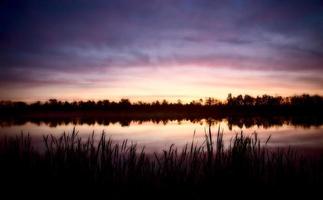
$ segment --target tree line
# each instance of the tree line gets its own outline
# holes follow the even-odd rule
[[[86,101],[75,101],[71,102],[67,101],[62,101],[55,99],[50,99],[44,102],[36,101],[38,102],[29,103],[18,101],[0,101],[0,110],[2,113],[17,112],[21,112],[54,111],[128,111],[192,111],[196,112],[216,110],[237,110],[241,109],[256,110],[277,108],[282,109],[314,109],[318,111],[321,111],[323,107],[323,97],[318,95],[312,95],[306,94],[288,97],[264,95],[255,97],[248,95],[240,95],[234,96],[230,93],[225,101],[221,101],[215,98],[210,98],[212,97],[192,101],[188,103],[182,103],[181,99],[176,102],[168,102],[167,100],[159,101],[154,101],[150,103],[140,101],[136,102],[132,102],[128,99],[122,99],[118,101],[103,100],[95,101],[90,100]]]

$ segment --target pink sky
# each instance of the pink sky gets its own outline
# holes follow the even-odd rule
[[[318,1],[286,0],[250,1],[229,0],[224,2],[213,0],[141,0],[140,5],[134,1],[59,1],[48,0],[45,4],[40,1],[5,1],[0,8],[0,100],[16,100],[33,101],[54,98],[65,100],[112,99],[129,98],[135,101],[140,100],[148,101],[165,99],[175,101],[179,99],[186,101],[208,97],[225,99],[228,93],[259,95],[265,94],[286,96],[306,93],[323,95],[323,13],[323,4]]]
[[[5,90],[1,91],[6,95],[8,99],[29,101],[40,100],[46,100],[50,98],[57,98],[70,101],[75,100],[98,100],[103,99],[118,100],[121,98],[128,98],[134,101],[149,101],[166,99],[172,101],[177,101],[179,98],[185,102],[207,97],[215,97],[221,99],[225,99],[230,92],[234,95],[243,94],[249,94],[254,96],[263,94],[288,96],[292,95],[305,93],[316,94],[323,94],[322,86],[307,80],[316,75],[315,74],[304,72],[285,72],[250,70],[239,70],[222,67],[214,68],[199,66],[182,66],[162,67],[142,67],[118,69],[114,71],[108,70],[99,74],[95,73],[88,73],[85,79],[77,74],[65,74],[57,75],[59,78],[53,83],[41,85],[33,84],[28,87],[15,87],[5,94]],[[60,84],[58,80],[62,80]]]

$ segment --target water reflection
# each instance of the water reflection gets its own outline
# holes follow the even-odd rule
[[[140,117],[119,116],[91,117],[82,116],[74,117],[49,117],[43,118],[31,117],[33,118],[22,117],[8,118],[0,119],[0,126],[2,127],[19,125],[23,125],[29,122],[38,125],[45,124],[50,127],[55,127],[59,126],[72,124],[77,126],[84,125],[93,125],[98,124],[107,126],[115,124],[119,124],[123,127],[130,126],[133,124],[141,124],[146,122],[150,122],[154,124],[161,125],[161,124],[166,126],[170,123],[176,122],[179,124],[185,121],[195,124],[200,124],[207,123],[208,125],[212,125],[217,124],[225,120],[230,131],[235,126],[241,128],[245,127],[248,128],[255,126],[266,128],[270,128],[275,126],[279,126],[288,125],[296,127],[309,128],[312,126],[320,127],[319,126],[323,125],[323,119],[322,117],[306,115],[305,116],[301,115],[302,116],[241,116],[219,117],[214,117],[206,119],[202,118],[185,118],[175,117],[173,118],[169,117],[165,118],[161,117],[155,117],[151,118],[147,117],[146,118]]]
[[[52,134],[56,135],[65,132],[70,132],[75,126],[81,137],[86,138],[94,131],[97,138],[103,131],[115,141],[128,140],[136,143],[140,146],[145,146],[147,151],[158,151],[168,148],[171,144],[175,144],[179,148],[192,141],[193,132],[196,131],[195,142],[199,143],[204,140],[204,131],[210,124],[215,133],[220,126],[224,133],[224,140],[225,144],[229,144],[230,140],[238,133],[242,131],[246,134],[252,134],[256,132],[261,140],[264,141],[271,136],[268,146],[291,146],[311,148],[319,148],[323,147],[323,126],[319,120],[313,123],[304,123],[305,121],[294,120],[283,118],[258,118],[255,117],[247,119],[226,118],[222,119],[193,119],[143,120],[130,120],[120,121],[109,119],[92,119],[86,120],[82,119],[66,120],[56,120],[52,121],[48,119],[36,120],[9,120],[1,121],[0,136],[18,134],[22,131],[31,135],[35,141],[41,143],[42,135],[47,134]]]

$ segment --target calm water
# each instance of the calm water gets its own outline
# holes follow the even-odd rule
[[[94,131],[97,139],[103,131],[115,141],[120,141],[125,139],[136,143],[140,146],[145,146],[147,151],[159,151],[168,148],[171,144],[175,144],[179,148],[192,141],[194,131],[196,130],[195,141],[200,142],[204,140],[205,129],[208,129],[208,120],[201,120],[196,122],[186,121],[180,121],[174,120],[166,123],[160,122],[158,123],[150,121],[142,122],[132,122],[127,126],[122,126],[121,123],[112,123],[105,125],[97,123],[89,124],[76,124],[70,123],[51,126],[50,123],[37,123],[28,122],[17,125],[13,124],[9,125],[2,125],[0,128],[0,136],[21,134],[21,132],[28,133],[32,136],[36,144],[40,144],[41,139],[43,134],[49,134],[60,135],[64,132],[70,133],[75,126],[81,137],[86,138]],[[304,127],[291,125],[287,123],[280,125],[276,125],[268,127],[254,125],[246,127],[234,125],[230,127],[228,121],[224,120],[215,122],[211,125],[212,131],[215,135],[219,126],[224,132],[224,139],[227,145],[231,138],[242,131],[247,135],[257,132],[258,136],[264,143],[271,134],[271,138],[267,145],[271,146],[288,147],[286,146],[298,147],[319,148],[323,147],[323,126],[320,125]]]

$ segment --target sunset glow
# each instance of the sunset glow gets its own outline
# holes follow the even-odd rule
[[[58,98],[64,100],[90,100],[128,98],[134,101],[149,101],[166,99],[170,101],[184,100],[184,102],[212,96],[224,100],[228,93],[259,95],[265,94],[286,96],[305,93],[323,95],[323,43],[322,4],[312,1],[292,1],[292,3],[276,1],[245,1],[229,1],[222,3],[215,1],[184,1],[146,0],[137,5],[132,1],[81,1],[74,3],[68,1],[60,2],[54,1],[21,3],[17,6],[14,0],[3,4],[0,9],[1,28],[0,33],[0,100],[18,100],[31,101]]]
[[[3,98],[16,99],[21,99],[29,101],[36,100],[45,100],[49,98],[55,98],[59,97],[64,100],[78,100],[89,99],[94,100],[105,99],[118,100],[121,98],[128,98],[134,101],[149,101],[166,99],[172,101],[177,101],[179,98],[185,102],[211,96],[221,99],[225,99],[229,92],[235,95],[241,94],[260,95],[264,94],[277,95],[293,95],[301,92],[315,93],[322,94],[322,88],[315,82],[305,81],[316,75],[315,74],[295,72],[283,73],[275,71],[269,72],[265,72],[257,70],[239,70],[223,68],[216,68],[192,66],[176,66],[174,67],[155,67],[153,68],[141,67],[122,69],[113,72],[109,70],[102,74],[95,73],[84,75],[75,73],[67,75],[60,75],[61,81],[66,80],[67,84],[57,83],[60,81],[54,83],[32,84],[26,89],[26,85],[16,86],[9,92],[5,92],[7,88],[3,88]]]

